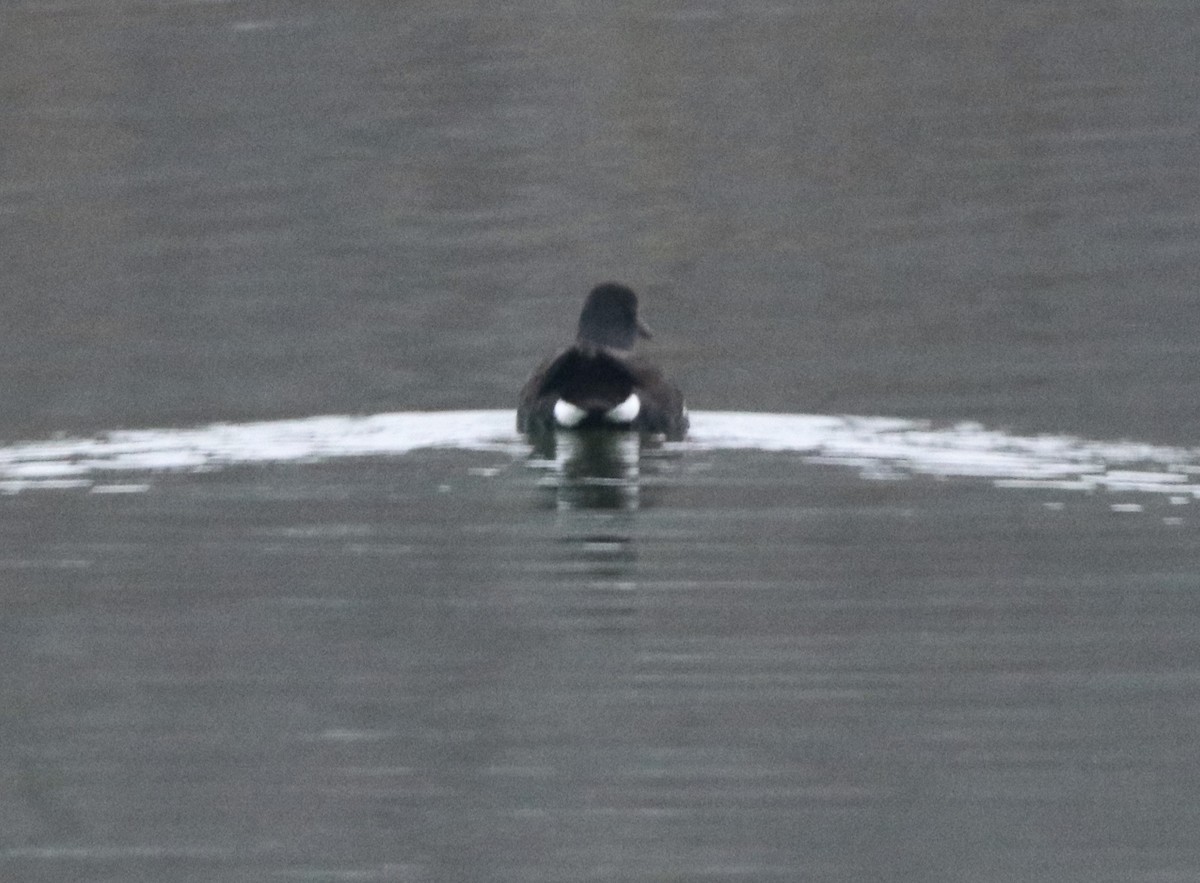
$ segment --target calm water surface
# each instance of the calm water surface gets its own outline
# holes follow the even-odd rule
[[[678,2],[635,4],[30,0],[0,10],[0,879],[26,881],[1092,881],[1162,883],[1200,879],[1200,554],[1196,390],[1200,378],[1198,80],[1199,19],[1190,3]],[[339,416],[312,450],[247,426],[283,418],[508,407],[531,365],[570,335],[584,291],[611,276],[637,287],[661,357],[705,416],[689,445],[589,439],[538,451],[494,430],[377,448]],[[714,441],[714,412],[742,410],[791,414],[867,414],[933,421],[904,448],[834,444]],[[89,451],[62,439],[154,427],[119,464],[111,435]],[[183,437],[158,431],[221,421],[233,428]],[[230,454],[249,432],[259,457]],[[1070,433],[1071,444],[1033,442],[1040,433]]]
[[[77,487],[31,486],[2,497],[5,599],[5,827],[11,837],[0,861],[16,879],[578,880],[623,879],[1184,880],[1200,866],[1196,727],[1200,720],[1197,488],[1181,480],[1160,494],[1144,472],[1133,489],[997,486],[997,479],[905,476],[882,463],[825,464],[795,452],[642,443],[630,436],[562,438],[554,450],[415,450],[405,455],[205,467],[183,473],[128,469]],[[696,414],[697,436],[705,438],[717,415]]]

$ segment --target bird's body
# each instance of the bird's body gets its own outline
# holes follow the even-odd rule
[[[650,331],[638,320],[636,295],[629,288],[610,282],[592,289],[581,314],[576,342],[539,366],[521,391],[517,415],[518,431],[533,433],[562,428],[620,427],[680,439],[687,432],[688,420],[682,394],[654,364],[632,352],[637,336],[650,337]]]

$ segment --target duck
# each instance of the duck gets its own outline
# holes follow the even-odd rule
[[[613,428],[665,436],[669,440],[682,440],[689,424],[684,398],[678,387],[667,379],[659,367],[633,351],[637,340],[653,336],[638,314],[638,297],[630,287],[613,281],[594,286],[583,304],[575,342],[539,365],[521,390],[517,412],[517,431],[531,435],[561,429]]]

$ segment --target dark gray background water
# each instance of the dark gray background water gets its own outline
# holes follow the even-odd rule
[[[617,277],[641,290],[655,345],[698,408],[892,414],[1193,445],[1197,418],[1200,16],[1191,2],[430,3],[28,1],[0,12],[0,437],[336,413],[507,406],[533,362],[568,336],[588,285]],[[647,453],[634,509],[619,509],[502,455],[427,452],[391,459],[251,468],[155,479],[147,494],[28,493],[0,499],[0,877],[15,880],[631,880],[1191,881],[1200,878],[1200,557],[1192,507],[1149,498],[1141,512],[1113,512],[1109,498],[1010,492],[973,482],[873,482],[777,453]]]

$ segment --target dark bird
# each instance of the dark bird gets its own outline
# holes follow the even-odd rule
[[[517,410],[517,430],[527,433],[545,432],[557,428],[615,427],[665,435],[670,440],[680,440],[688,428],[688,416],[681,391],[663,375],[658,367],[632,351],[638,337],[651,338],[651,332],[639,318],[637,296],[629,287],[611,282],[596,286],[588,295],[581,313],[575,343],[540,365],[522,389]]]

